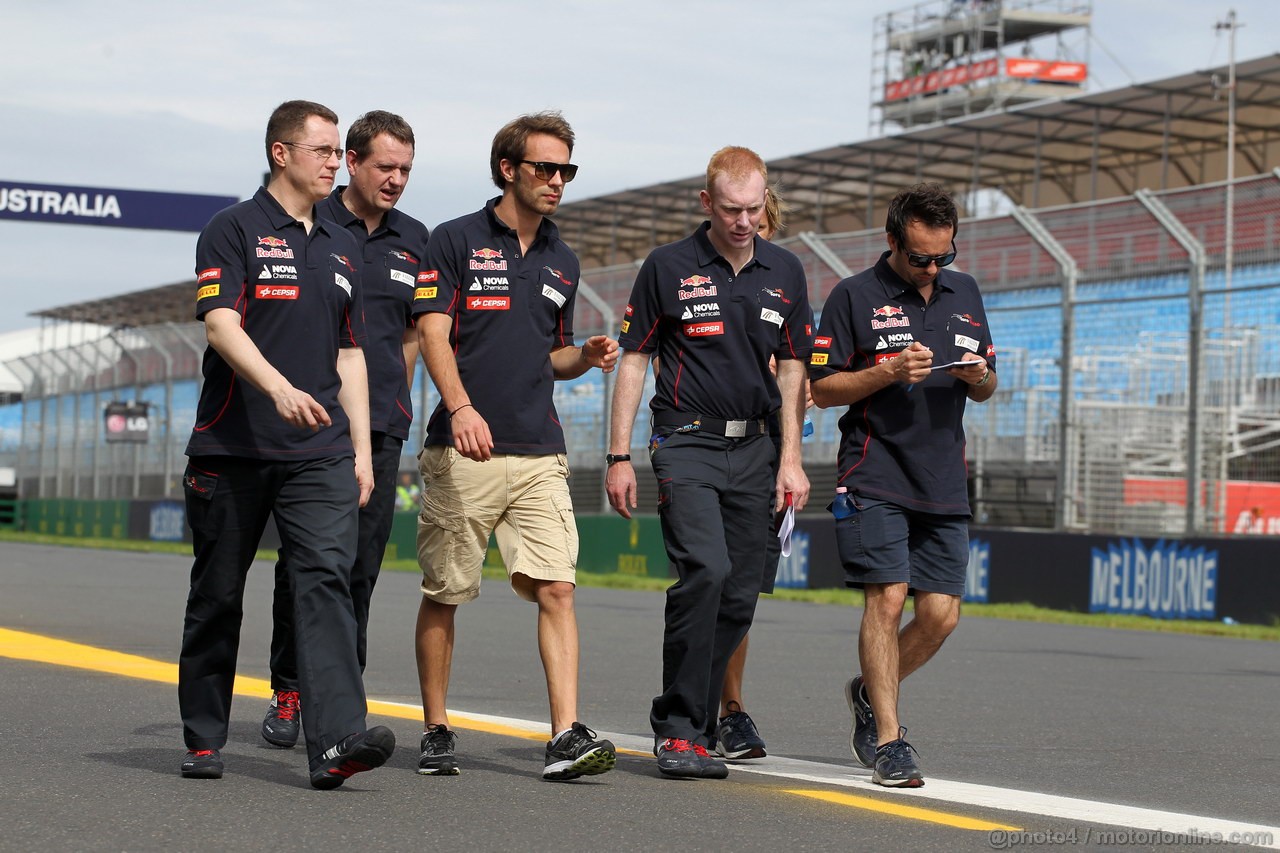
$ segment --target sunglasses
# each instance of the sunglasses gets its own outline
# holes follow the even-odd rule
[[[916,268],[927,268],[932,264],[936,264],[940,268],[950,265],[955,259],[957,255],[957,251],[953,239],[951,251],[940,255],[932,255],[912,253],[906,253],[906,258],[909,265]]]
[[[558,172],[565,183],[571,182],[576,176],[579,167],[575,164],[563,164],[538,161],[518,160],[519,163],[532,165],[536,179],[548,181]]]

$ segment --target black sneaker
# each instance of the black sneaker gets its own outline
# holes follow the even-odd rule
[[[457,734],[443,725],[434,725],[429,727],[422,737],[420,746],[421,750],[418,768],[418,773],[422,775],[445,775],[450,776],[459,775],[460,771],[455,753]]]
[[[722,756],[729,759],[747,759],[762,758],[766,756],[765,744],[759,735],[753,721],[746,712],[739,710],[730,713],[719,719],[716,734],[715,750]]]
[[[721,761],[712,758],[702,746],[684,739],[668,738],[660,742],[655,749],[659,769],[663,774],[674,777],[720,779],[726,778],[728,774],[727,766]]]
[[[870,704],[866,696],[865,686],[862,676],[858,675],[845,684],[845,697],[853,717],[850,735],[850,746],[852,754],[865,767],[872,768],[876,763],[876,758],[878,735],[876,721]]]
[[[614,744],[607,740],[596,740],[597,734],[579,722],[574,722],[569,730],[556,739],[547,743],[543,778],[550,781],[567,781],[584,776],[599,775],[612,769],[616,763],[616,750]]]
[[[325,752],[311,768],[311,783],[314,788],[326,790],[338,787],[349,777],[357,773],[374,769],[384,764],[393,754],[395,746],[395,737],[393,732],[385,726],[377,726],[365,732],[349,735],[338,744]]]
[[[298,740],[300,724],[300,697],[297,691],[276,690],[273,694],[268,710],[263,721],[261,730],[263,738],[272,745],[283,748],[292,748]]]
[[[898,739],[878,747],[875,753],[875,765],[872,781],[883,786],[916,788],[924,785],[923,775],[916,761],[916,754],[914,748],[904,740],[906,729],[902,727]]]
[[[206,749],[204,750],[189,750],[185,755],[181,765],[181,775],[185,778],[208,779],[220,779],[223,775],[224,766],[218,750]]]

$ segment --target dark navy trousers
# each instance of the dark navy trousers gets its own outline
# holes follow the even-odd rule
[[[372,597],[391,531],[395,508],[396,486],[403,440],[380,432],[373,432],[371,438],[374,490],[367,504],[359,510],[357,548],[350,581],[352,602],[357,626],[357,656],[362,673],[367,665],[367,632]],[[297,649],[290,578],[286,565],[285,550],[281,548],[275,570],[275,589],[273,605],[273,629],[270,657],[271,684],[274,690],[298,690]]]
[[[659,489],[659,513],[666,551],[679,579],[666,593],[662,693],[653,700],[650,722],[657,739],[678,738],[708,746],[716,728],[720,695],[728,660],[750,627],[760,590],[771,526],[774,447],[768,436],[729,438],[698,432],[669,434],[651,458]]]
[[[220,749],[226,744],[242,617],[245,581],[269,515],[273,515],[284,546],[286,570],[292,584],[299,684],[305,709],[302,719],[308,754],[313,761],[348,735],[365,731],[366,701],[356,650],[356,624],[351,601],[350,574],[356,548],[358,495],[351,456],[284,462],[232,457],[192,457],[183,478],[188,520],[192,529],[194,556],[179,664],[179,702],[187,749]]]

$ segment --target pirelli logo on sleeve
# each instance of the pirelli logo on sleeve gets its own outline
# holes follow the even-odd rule
[[[823,366],[827,364],[829,359],[828,353],[824,353],[815,352],[811,354],[809,363],[813,366]]]
[[[197,302],[206,298],[218,296],[220,292],[220,283],[215,283],[198,288],[197,294]]]
[[[436,298],[438,291],[438,287],[419,287],[415,289],[414,296],[414,300],[423,299],[432,299]]]

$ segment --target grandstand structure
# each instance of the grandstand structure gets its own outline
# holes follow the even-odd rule
[[[803,260],[816,311],[839,279],[874,263],[885,248],[882,219],[888,199],[905,185],[927,179],[947,186],[964,205],[956,267],[976,275],[985,295],[1002,381],[993,401],[971,408],[966,424],[975,520],[981,524],[1150,535],[1280,532],[1280,171],[1273,170],[1280,141],[1280,55],[1238,64],[1234,182],[1226,184],[1227,108],[1208,69],[1114,90],[1004,106],[905,129],[891,135],[769,161],[771,180],[779,181],[793,212],[781,243]],[[23,497],[181,497],[182,452],[194,417],[204,330],[191,319],[194,282],[187,282],[40,311],[49,343],[40,352],[5,362],[25,386],[21,398],[0,405],[0,466],[14,466]],[[639,262],[654,246],[684,236],[700,222],[700,175],[565,204],[556,216],[563,235],[584,260],[576,323],[579,335],[616,331]],[[607,510],[602,487],[610,380],[595,374],[557,387],[557,403],[569,444],[577,510]],[[814,411],[815,435],[804,447],[815,496],[832,490],[840,410]],[[147,443],[106,442],[102,414],[108,402],[146,404],[150,429]],[[419,370],[417,435],[437,398]],[[1227,197],[1235,220],[1230,288],[1224,271]],[[642,511],[654,505],[651,478],[640,472]],[[648,435],[643,412],[634,435],[642,443]],[[413,469],[414,440],[409,441],[403,468]]]

